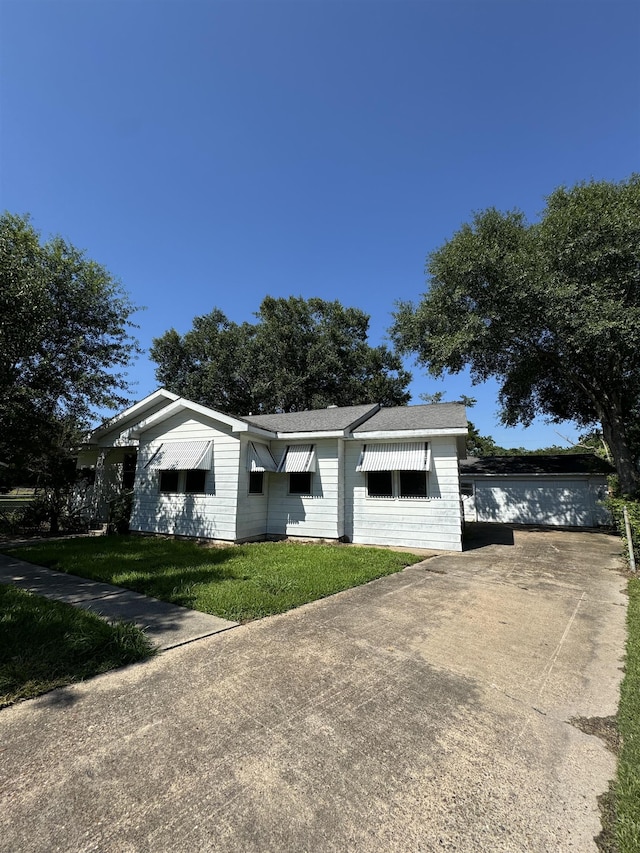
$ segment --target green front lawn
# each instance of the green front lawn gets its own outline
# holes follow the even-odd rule
[[[192,542],[132,536],[69,540],[23,547],[9,552],[22,559],[62,571],[122,586],[153,597],[235,621],[243,622],[286,611],[306,603],[396,572],[420,560],[419,556],[381,549],[305,543],[269,542],[223,547],[205,547]]]
[[[138,628],[124,623],[109,624],[96,615],[64,603],[48,600],[8,585],[0,585],[0,709],[20,700],[37,696],[55,688],[85,679],[140,660],[154,653],[150,642]]]
[[[616,836],[620,853],[637,853],[640,849],[640,578],[633,578],[628,582],[629,603],[627,619],[628,634],[625,664],[625,674],[621,689],[621,695],[618,716],[618,725],[622,743],[618,761],[617,780],[615,786]]]

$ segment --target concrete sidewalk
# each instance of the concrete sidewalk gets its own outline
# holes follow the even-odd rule
[[[56,571],[22,561],[14,557],[0,554],[0,583],[14,585],[38,595],[64,602],[92,611],[110,621],[119,620],[135,623],[162,650],[168,649],[227,630],[239,624],[221,618],[157,600],[123,588]]]

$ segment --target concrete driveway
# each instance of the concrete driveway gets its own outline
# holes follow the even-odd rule
[[[500,544],[477,544],[462,555],[438,555],[398,574],[293,611],[175,649],[147,662],[0,712],[0,850],[5,851],[99,851],[103,853],[136,851],[427,851],[593,853],[600,822],[596,799],[615,772],[615,759],[597,737],[585,734],[569,722],[573,717],[611,716],[616,710],[624,644],[625,580],[618,572],[620,541],[600,533],[514,531],[495,527]]]

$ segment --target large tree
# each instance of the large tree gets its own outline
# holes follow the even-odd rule
[[[88,425],[95,409],[120,406],[126,402],[127,381],[123,371],[139,348],[131,333],[131,314],[135,310],[120,285],[107,270],[59,236],[43,243],[28,217],[6,213],[0,217],[0,460],[22,469],[36,466],[42,478],[47,476],[47,457],[54,468],[69,438]]]
[[[329,302],[318,298],[275,298],[266,296],[256,314],[257,322],[237,324],[231,321],[217,308],[207,315],[195,318],[192,329],[182,336],[172,329],[153,341],[151,355],[158,365],[156,377],[163,386],[193,400],[232,414],[287,412],[338,405],[380,402],[386,405],[406,405],[410,396],[406,389],[412,376],[403,368],[400,358],[385,346],[371,347],[368,342],[369,317],[359,309],[345,307],[338,301]]]
[[[538,222],[528,223],[521,211],[502,213],[492,208],[477,214],[428,259],[429,289],[418,304],[400,303],[391,332],[400,352],[414,352],[433,375],[459,371],[469,365],[474,383],[494,377],[500,382],[501,418],[506,425],[529,424],[538,413],[555,422],[571,420],[586,428],[600,425],[613,456],[624,493],[638,492],[640,450],[638,420],[640,409],[640,175],[618,183],[592,181],[552,192]]]

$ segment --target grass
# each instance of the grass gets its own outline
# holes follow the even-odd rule
[[[243,622],[286,611],[312,601],[398,571],[421,558],[414,555],[380,549],[304,543],[270,542],[224,547],[205,547],[192,542],[130,536],[72,540],[22,547],[11,552],[22,559],[44,566],[125,587],[150,596],[235,621]]]
[[[637,853],[640,849],[640,578],[633,578],[628,582],[629,603],[627,621],[628,633],[625,666],[625,674],[621,688],[621,695],[618,716],[618,725],[622,744],[618,759],[618,768],[615,789],[615,832],[619,853]]]
[[[123,623],[109,624],[96,615],[60,602],[48,600],[8,585],[0,585],[0,708],[40,695],[57,687],[84,680],[100,673],[138,661],[153,654],[153,648],[142,632],[134,626]]]

